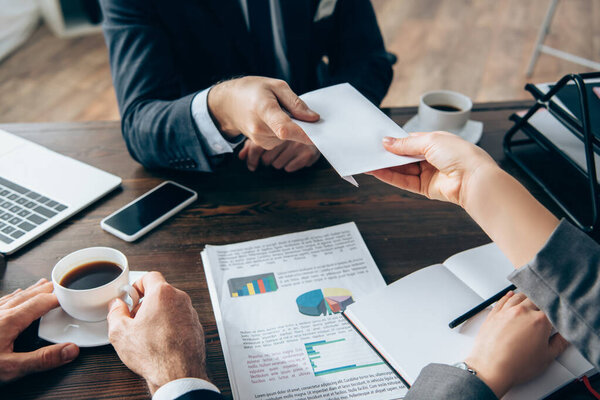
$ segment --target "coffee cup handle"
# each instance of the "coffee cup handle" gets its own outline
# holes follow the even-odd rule
[[[131,311],[132,310],[140,303],[140,296],[138,291],[133,286],[129,285],[125,285],[122,289],[123,293],[128,295],[131,299],[131,305],[128,304]]]

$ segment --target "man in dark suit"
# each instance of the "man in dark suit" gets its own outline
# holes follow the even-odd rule
[[[307,121],[316,121],[319,117],[295,95],[336,83],[349,82],[376,104],[380,103],[391,83],[392,71],[371,4],[368,0],[170,0],[100,0],[105,19],[103,26],[109,52],[114,84],[122,118],[122,131],[129,150],[133,157],[145,166],[210,171],[226,153],[230,153],[248,137],[240,154],[253,171],[260,161],[291,172],[315,162],[320,155],[299,126],[292,122],[289,115]]]

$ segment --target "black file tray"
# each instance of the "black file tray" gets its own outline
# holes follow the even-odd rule
[[[525,89],[531,93],[537,102],[522,117],[516,114],[511,115],[510,119],[515,123],[505,135],[503,143],[504,151],[507,157],[518,165],[552,200],[559,207],[569,220],[581,229],[587,232],[592,232],[597,229],[600,215],[600,188],[598,182],[594,154],[600,154],[600,139],[593,135],[590,120],[590,112],[600,112],[600,110],[590,110],[588,95],[586,88],[586,80],[600,78],[600,72],[573,74],[566,75],[553,86],[547,93],[543,93],[534,84],[526,84]],[[560,197],[556,188],[552,189],[546,180],[529,167],[517,150],[522,146],[535,144],[550,154],[553,159],[566,161],[584,180],[588,188],[588,192],[585,206],[589,211],[585,217],[576,214],[572,204],[570,206]],[[541,108],[545,108],[563,125],[584,144],[587,171],[582,168],[566,154],[529,123],[529,119]],[[579,93],[579,104],[581,112],[581,120],[575,118],[556,103],[555,97],[569,82],[573,82]],[[527,137],[523,140],[514,137],[519,131]],[[600,127],[594,127],[597,131]]]

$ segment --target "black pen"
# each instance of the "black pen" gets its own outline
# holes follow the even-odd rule
[[[473,308],[455,319],[449,323],[449,327],[452,329],[456,327],[469,319],[500,299],[510,291],[516,290],[516,285],[511,285],[496,294]]]

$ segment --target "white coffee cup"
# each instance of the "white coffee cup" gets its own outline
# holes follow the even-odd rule
[[[105,320],[107,316],[110,302],[117,297],[125,301],[129,295],[133,308],[139,303],[139,295],[136,289],[129,285],[129,270],[127,258],[120,251],[106,247],[92,247],[76,251],[62,258],[55,266],[52,271],[52,281],[54,285],[54,291],[63,310],[75,319],[88,322],[95,322]],[[64,276],[75,268],[96,261],[107,261],[117,265],[123,270],[114,280],[104,285],[89,289],[72,289],[64,287],[60,283]]]
[[[470,114],[472,107],[472,102],[470,98],[460,93],[446,90],[438,90],[425,93],[421,96],[418,111],[419,125],[419,129],[423,131],[435,131],[440,130],[458,133],[466,124],[469,120]],[[445,111],[434,108],[433,106],[449,106],[454,107],[459,110],[453,111]]]

